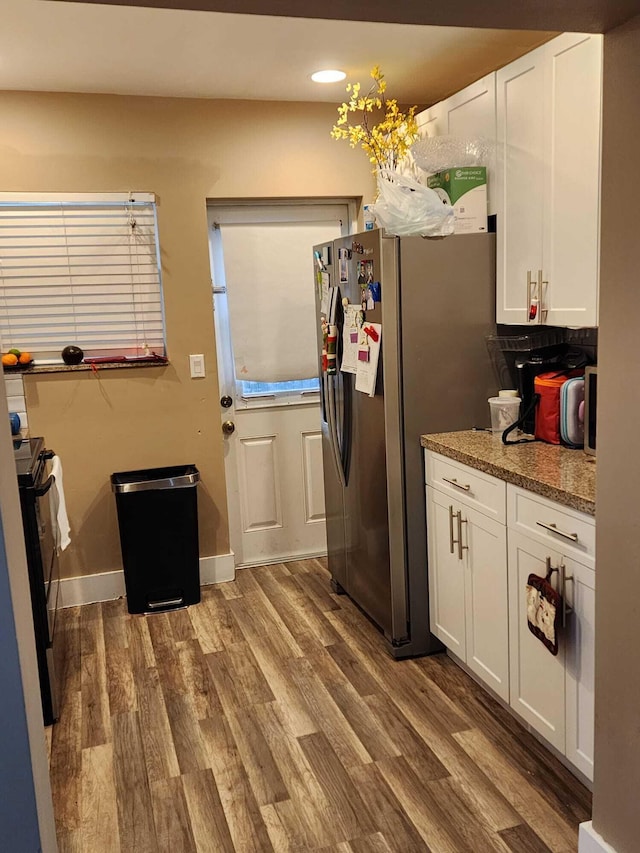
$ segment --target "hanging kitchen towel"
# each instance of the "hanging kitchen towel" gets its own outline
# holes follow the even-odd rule
[[[51,476],[55,479],[51,488],[51,498],[50,502],[51,514],[52,528],[55,534],[56,544],[56,549],[58,554],[65,550],[70,543],[70,528],[66,508],[66,504],[63,486],[63,480],[62,465],[59,456],[53,456],[51,463]]]
[[[534,574],[529,574],[526,590],[527,618],[529,629],[546,647],[554,656],[558,654],[558,634],[560,622],[561,606],[561,595],[551,586],[550,579],[552,570],[550,569],[545,579]]]

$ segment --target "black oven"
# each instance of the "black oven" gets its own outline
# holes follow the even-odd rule
[[[44,720],[47,726],[58,718],[58,688],[55,671],[54,654],[56,647],[56,617],[59,593],[59,575],[55,534],[53,527],[50,502],[53,479],[50,474],[50,460],[54,454],[45,448],[43,438],[14,439],[14,452],[18,481],[28,569]]]

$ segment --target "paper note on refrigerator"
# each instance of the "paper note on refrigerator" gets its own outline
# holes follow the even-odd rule
[[[355,386],[356,390],[367,394],[372,398],[375,394],[378,365],[382,335],[381,324],[365,322],[361,332],[358,348],[358,357]]]
[[[342,352],[341,371],[345,373],[357,374],[358,350],[359,337],[362,333],[361,328],[363,315],[360,304],[349,304],[344,307],[344,316],[342,334]]]
[[[320,275],[320,313],[327,315],[329,307],[329,299],[330,277],[329,272],[322,272]]]

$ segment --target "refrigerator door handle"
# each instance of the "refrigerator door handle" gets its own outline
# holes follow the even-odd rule
[[[336,420],[335,389],[335,378],[327,376],[328,394],[328,419],[329,431],[333,456],[339,480],[342,486],[346,487],[346,480],[341,457]]]
[[[327,408],[326,399],[327,396],[326,391],[326,387],[327,379],[326,375],[323,370],[321,373],[320,389],[321,395],[321,405],[322,419],[325,424],[328,424]]]

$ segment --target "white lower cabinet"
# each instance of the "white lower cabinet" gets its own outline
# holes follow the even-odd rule
[[[516,531],[509,529],[508,536],[509,594],[510,704],[514,710],[548,741],[560,751],[589,779],[593,778],[595,620],[595,571],[572,558]],[[559,641],[558,655],[554,657],[530,631],[527,622],[525,592],[528,576],[532,573],[544,577],[548,557],[554,569],[551,582],[563,595],[565,610]]]
[[[566,691],[566,757],[589,778],[593,780],[594,750],[594,674],[595,652],[595,571],[586,567],[574,560],[565,558],[567,604],[574,610],[567,617],[565,665],[566,669],[565,687]]]
[[[465,578],[464,563],[459,557],[453,540],[459,506],[446,496],[435,489],[427,487],[427,514],[429,561],[430,619],[432,633],[462,660],[466,660]]]
[[[428,558],[431,630],[476,676],[512,707],[513,711],[570,761],[587,779],[593,779],[595,621],[594,519],[427,450],[426,455]],[[553,656],[528,627],[526,608],[526,586],[530,573],[545,577],[548,559],[553,570],[550,581],[563,595],[565,606],[557,656]],[[502,523],[506,495],[507,523]]]
[[[509,695],[509,682],[506,547],[506,529],[504,525],[438,490],[428,486],[427,495],[431,627],[433,633],[481,679],[507,702]]]
[[[560,566],[560,553],[551,551],[547,546],[509,529],[508,562],[509,584],[509,608],[510,690],[510,704],[517,713],[561,752],[565,750],[565,644],[560,642],[558,655],[554,657],[528,629],[525,592],[528,576],[532,573],[544,577],[546,573],[546,559],[550,556],[553,566]],[[557,573],[553,573],[552,584],[557,588]]]

